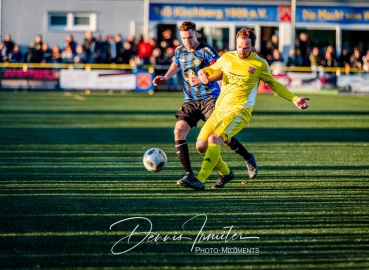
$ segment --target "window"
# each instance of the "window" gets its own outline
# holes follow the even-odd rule
[[[48,26],[50,30],[71,31],[69,30],[78,31],[85,31],[89,30],[92,31],[96,31],[96,13],[48,13]]]

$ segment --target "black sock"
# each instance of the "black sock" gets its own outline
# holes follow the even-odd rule
[[[244,146],[234,137],[233,138],[232,136],[231,141],[228,146],[232,150],[241,156],[246,160],[248,160],[252,157],[251,156]]]
[[[177,154],[180,161],[183,167],[186,172],[192,172],[191,164],[190,161],[188,145],[186,140],[177,140],[179,141],[175,141],[176,146],[175,144]]]

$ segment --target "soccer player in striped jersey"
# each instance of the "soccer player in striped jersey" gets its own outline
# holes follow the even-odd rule
[[[207,150],[201,166],[201,169],[196,178],[189,180],[181,180],[179,183],[185,187],[201,190],[205,188],[205,182],[215,166],[221,167],[220,173],[223,175],[233,174],[228,166],[221,158],[221,144],[229,138],[231,138],[247,126],[250,120],[257,93],[255,86],[261,80],[268,84],[275,93],[289,101],[294,103],[298,108],[303,110],[308,108],[307,98],[295,96],[272,76],[269,66],[266,60],[258,56],[252,49],[255,45],[256,35],[251,29],[242,28],[236,35],[236,44],[237,50],[225,53],[216,63],[199,71],[198,76],[201,82],[205,84],[211,81],[218,80],[222,75],[222,82],[221,93],[217,100],[215,108],[212,114],[202,128],[197,139],[196,146],[201,151]],[[224,187],[228,179],[224,178],[218,180],[213,186],[213,188]]]
[[[177,47],[175,51],[175,55],[172,63],[164,76],[156,76],[153,81],[154,85],[165,82],[181,70],[184,81],[184,85],[183,89],[184,95],[184,101],[181,107],[176,114],[177,121],[174,130],[175,145],[178,157],[185,171],[182,178],[177,181],[178,185],[181,180],[193,180],[195,176],[192,170],[189,154],[189,150],[186,138],[191,128],[196,127],[200,120],[206,121],[210,116],[213,111],[216,100],[220,93],[220,87],[216,80],[205,84],[201,83],[197,75],[200,69],[214,64],[219,58],[217,51],[209,45],[198,41],[198,34],[196,30],[196,23],[189,21],[184,21],[179,28],[180,35],[183,45]],[[235,138],[229,138],[224,143],[244,158],[250,178],[255,178],[257,174],[257,167],[255,158],[253,154],[248,152],[240,142]],[[220,174],[219,179],[233,179],[233,174],[224,175]],[[222,170],[222,168],[215,166],[215,169]]]

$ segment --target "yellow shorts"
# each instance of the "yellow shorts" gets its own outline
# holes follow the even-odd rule
[[[214,133],[221,135],[224,141],[234,136],[239,132],[246,127],[249,122],[251,118],[252,108],[247,108],[238,110],[226,112],[214,110],[210,117],[203,126],[200,131],[198,138],[207,141],[210,135]]]

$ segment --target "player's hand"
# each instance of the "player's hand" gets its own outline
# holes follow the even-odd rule
[[[191,86],[195,86],[199,84],[201,82],[199,78],[197,77],[199,76],[194,75],[190,75],[189,78],[189,82]]]
[[[306,100],[310,100],[310,98],[300,97],[302,98],[298,98],[294,103],[300,110],[304,110],[308,108],[309,107],[306,101]]]
[[[206,72],[202,70],[201,69],[198,73],[198,77],[200,81],[204,84],[208,84],[209,80],[208,81],[209,74]]]
[[[156,86],[160,83],[162,83],[166,82],[166,81],[165,77],[161,76],[156,76],[153,80],[153,85]]]

